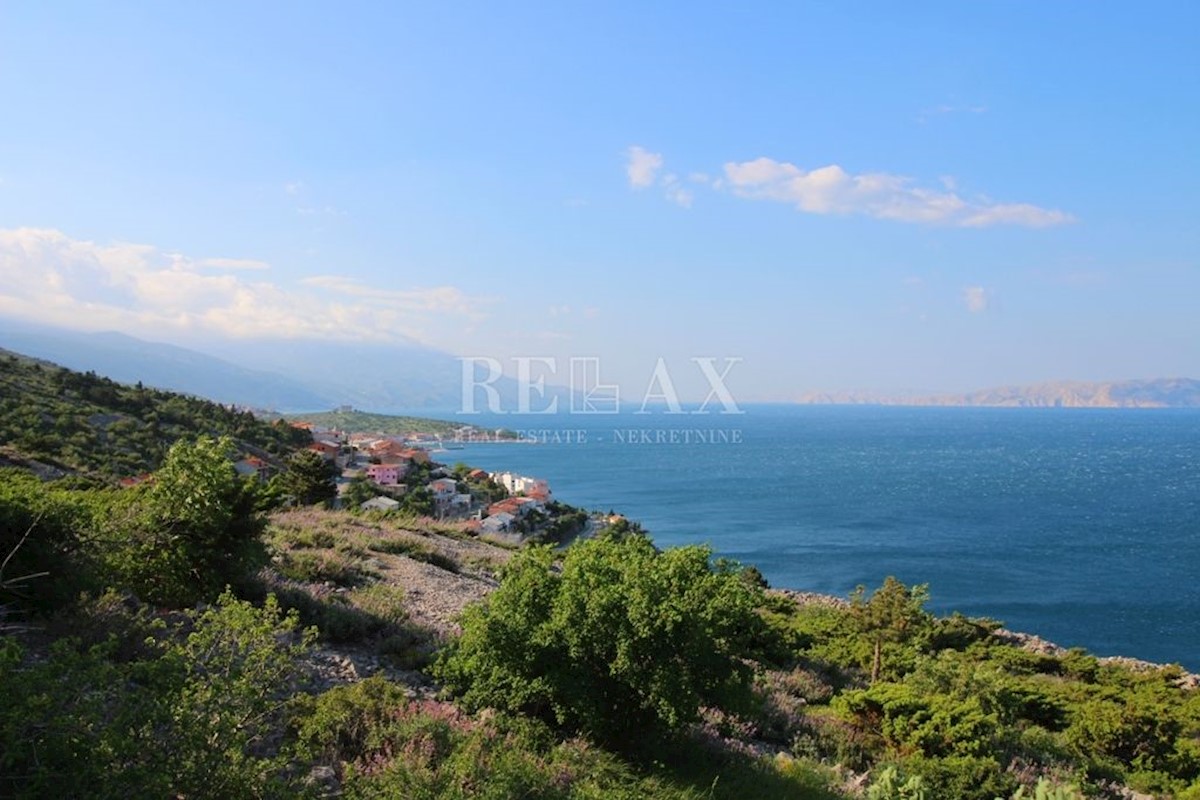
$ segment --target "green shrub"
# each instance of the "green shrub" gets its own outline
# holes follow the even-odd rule
[[[436,673],[469,708],[492,707],[527,712],[611,742],[620,742],[632,732],[679,728],[696,719],[701,706],[745,708],[750,698],[751,672],[742,659],[756,624],[756,590],[739,579],[737,571],[713,569],[708,548],[692,547],[658,552],[645,536],[631,535],[619,538],[606,536],[578,543],[567,551],[560,574],[552,569],[553,554],[543,547],[518,553],[504,571],[501,586],[483,602],[464,613],[462,637],[450,646],[435,667]]]
[[[274,527],[271,530],[271,538],[274,545],[294,549],[327,549],[335,546],[336,538],[332,532],[308,528]]]
[[[70,602],[82,591],[95,584],[95,559],[87,541],[93,518],[102,515],[102,498],[107,499],[109,493],[74,491],[60,488],[57,483],[47,483],[24,471],[0,468],[0,564],[0,604],[15,603],[26,609],[46,610],[60,607]]]
[[[320,599],[305,589],[292,586],[281,586],[274,589],[283,608],[296,611],[304,625],[315,627],[323,640],[339,644],[364,642],[393,634],[401,628],[406,616],[398,595],[385,602],[368,594],[365,607],[356,606],[347,594],[334,594]]]
[[[277,726],[292,682],[296,659],[307,644],[294,616],[284,617],[272,598],[259,610],[226,594],[207,610],[179,615],[186,618],[136,652],[116,661],[120,637],[85,649],[66,639],[56,643],[47,659],[27,662],[13,639],[0,637],[0,681],[6,700],[0,707],[0,775],[4,775],[3,795],[20,798],[67,797],[114,798],[175,796],[249,798],[280,792],[279,764],[259,754]]]
[[[237,583],[266,560],[260,537],[266,523],[258,511],[258,489],[255,481],[239,479],[230,460],[233,450],[230,440],[201,437],[193,443],[181,441],[172,446],[163,465],[146,491],[121,492],[113,503],[97,535],[104,545],[97,550],[104,560],[105,583],[135,592],[140,598],[157,604],[181,607],[214,597],[226,584]]]
[[[351,587],[363,583],[369,576],[358,560],[335,551],[323,550],[319,551],[307,550],[282,552],[277,558],[276,569],[285,577],[294,581],[310,583],[328,582],[343,587]]]
[[[882,769],[869,786],[866,793],[866,800],[929,800],[929,795],[924,781],[919,775],[903,776],[895,766],[889,766]]]
[[[369,548],[377,552],[395,555],[400,555],[435,566],[450,572],[459,572],[460,567],[457,561],[429,545],[415,540],[400,538],[382,538],[371,541]]]

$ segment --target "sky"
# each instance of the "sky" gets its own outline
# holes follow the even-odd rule
[[[956,391],[1057,379],[1097,380],[1200,375],[1200,9],[1195,2],[980,2],[905,3],[576,3],[0,3],[0,314],[86,330],[112,330],[197,348],[254,340],[303,339],[417,343],[453,354],[497,358],[511,374],[519,357],[555,358],[549,382],[565,383],[569,357],[598,357],[603,378],[639,395],[662,358],[682,394],[701,398],[708,386],[692,358],[732,365],[725,382],[740,401],[786,401],[813,390]]]

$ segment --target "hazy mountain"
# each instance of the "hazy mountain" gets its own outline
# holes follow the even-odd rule
[[[415,345],[393,345],[328,341],[294,341],[214,342],[204,346],[208,353],[173,345],[146,341],[120,333],[86,333],[0,320],[0,347],[52,361],[75,370],[96,372],[117,380],[195,394],[216,401],[284,411],[319,411],[345,405],[376,412],[435,411],[452,414],[462,405],[462,362],[452,355]],[[505,411],[517,408],[517,382],[504,376],[494,383]],[[546,397],[560,397],[560,405],[567,402],[567,389],[547,387]],[[484,395],[479,391],[476,404],[486,411]],[[535,407],[543,402],[534,396]]]
[[[861,404],[935,406],[1114,408],[1200,407],[1200,381],[1184,378],[1162,378],[1157,379],[1098,382],[1061,381],[1020,386],[998,387],[964,394],[918,395],[899,396],[866,392],[813,392],[802,395],[796,401],[803,404]]]
[[[264,408],[297,409],[327,408],[335,404],[335,399],[284,375],[250,369],[182,347],[145,341],[116,332],[86,333],[38,327],[0,321],[0,347],[34,357],[48,360],[77,371],[92,371],[124,383],[142,383],[148,386],[193,394],[216,401]]]

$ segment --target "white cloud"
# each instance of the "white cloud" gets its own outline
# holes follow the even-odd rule
[[[248,338],[326,338],[358,340],[430,342],[430,328],[453,326],[481,318],[488,299],[469,296],[452,286],[399,290],[370,286],[340,276],[321,276],[302,281],[300,286],[287,286],[261,279],[266,263],[244,259],[191,257],[163,251],[151,245],[125,243],[101,244],[72,238],[55,229],[0,229],[0,314],[85,330],[116,329],[164,339],[188,334]]]
[[[855,214],[910,223],[941,224],[963,227],[983,227],[995,225],[1016,225],[1028,227],[1047,227],[1072,222],[1075,218],[1067,213],[1027,204],[997,204],[985,199],[967,200],[951,189],[938,190],[917,186],[910,178],[886,173],[851,174],[834,164],[807,171],[793,164],[763,157],[751,161],[726,163],[723,169],[728,185],[737,196],[749,199],[764,199],[787,203],[806,213],[851,215]]]
[[[971,214],[961,219],[957,224],[966,227],[983,227],[1008,224],[1029,227],[1047,227],[1071,223],[1076,219],[1066,212],[1045,209],[1029,204],[1000,204],[977,206]]]
[[[977,314],[987,311],[990,306],[992,298],[992,291],[981,286],[972,286],[964,289],[962,295],[963,301],[967,309],[970,313]]]
[[[661,182],[667,199],[685,208],[690,208],[694,198],[693,192],[681,185],[677,176],[673,174],[669,174],[664,176]]]
[[[303,181],[297,180],[284,183],[284,191],[289,195],[295,196],[301,193],[305,188]]]
[[[492,301],[486,299],[468,296],[456,287],[446,286],[407,290],[393,290],[367,285],[357,280],[341,276],[328,275],[306,278],[301,281],[302,285],[315,287],[357,298],[363,302],[409,312],[449,313],[472,316],[478,313],[482,305]]]
[[[650,152],[639,146],[634,145],[628,148],[626,170],[630,186],[637,189],[647,188],[655,183],[656,175],[663,165],[663,157],[659,154]]]

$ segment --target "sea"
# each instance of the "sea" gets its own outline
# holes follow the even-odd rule
[[[615,511],[641,523],[660,547],[708,543],[717,554],[757,566],[773,586],[845,596],[860,584],[875,588],[888,576],[929,585],[932,611],[995,618],[1010,628],[1101,655],[1120,655],[1200,670],[1200,409],[1006,409],[855,406],[745,406],[743,414],[671,414],[458,416],[467,423],[522,431],[526,443],[473,443],[439,454],[439,460],[547,478],[557,500],[592,510]]]

